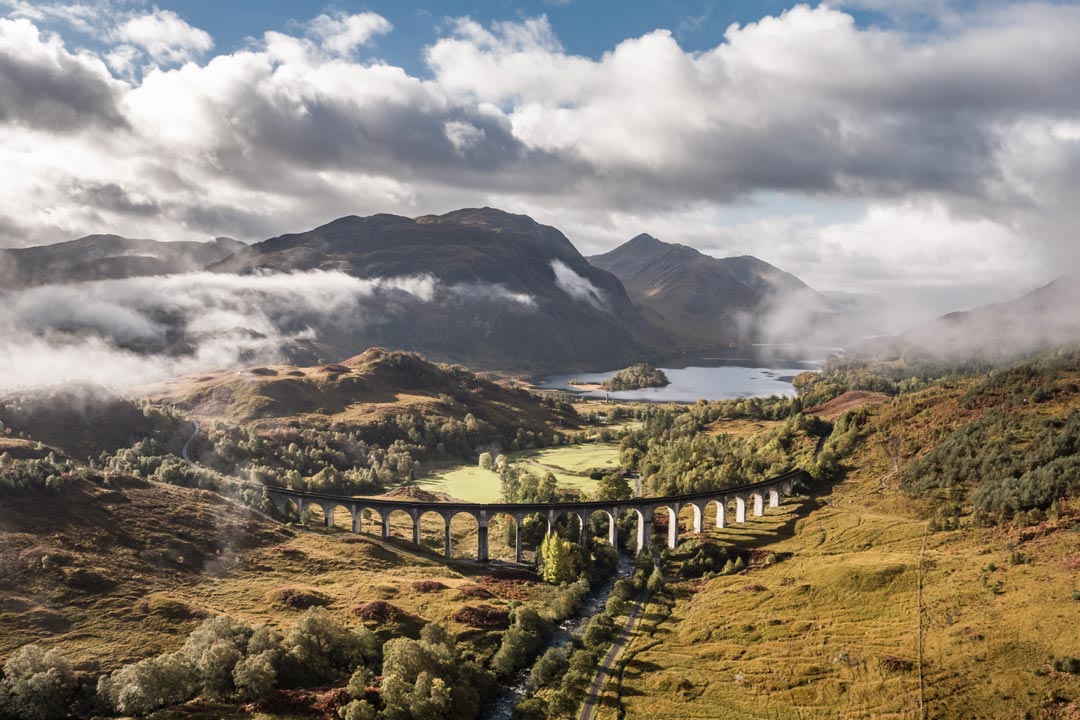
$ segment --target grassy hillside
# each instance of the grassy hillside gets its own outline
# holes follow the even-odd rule
[[[1080,709],[1080,676],[1059,671],[1064,658],[1080,656],[1080,501],[1075,496],[1021,517],[979,516],[973,503],[976,486],[923,491],[906,474],[930,450],[998,408],[1014,419],[1007,438],[983,438],[982,452],[1002,443],[1024,457],[1034,428],[1053,420],[1059,428],[1079,402],[1073,369],[1041,370],[952,381],[863,408],[868,417],[859,442],[847,460],[848,476],[827,494],[735,529],[709,534],[712,542],[755,548],[750,569],[740,574],[672,583],[669,594],[650,606],[642,631],[631,646],[623,699],[628,717],[691,718],[729,717],[734,718],[931,718],[1076,717]],[[671,557],[665,570],[674,575],[695,548],[692,541]],[[606,706],[598,717],[615,718],[613,686],[606,688]],[[1032,403],[1032,392],[1040,386],[1049,391]]]
[[[199,418],[269,426],[291,422],[324,427],[344,423],[373,425],[402,412],[418,412],[463,418],[468,413],[500,427],[525,427],[534,429],[545,424],[574,426],[573,410],[543,403],[534,395],[480,378],[461,367],[431,363],[419,355],[374,348],[341,363],[309,367],[283,365],[258,367],[175,379],[145,389],[141,394],[154,401],[171,403]]]

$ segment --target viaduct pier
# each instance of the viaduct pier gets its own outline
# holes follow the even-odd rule
[[[452,551],[451,520],[460,513],[471,515],[477,524],[478,547],[477,560],[488,561],[488,525],[493,516],[504,515],[513,518],[515,525],[515,555],[518,562],[522,561],[521,527],[525,518],[539,514],[547,519],[547,534],[552,531],[557,518],[565,514],[578,518],[582,545],[588,541],[588,518],[595,512],[604,512],[608,515],[609,541],[616,545],[616,521],[628,512],[637,513],[637,551],[650,549],[656,513],[667,513],[667,547],[674,548],[678,541],[678,517],[680,510],[688,506],[693,509],[693,532],[702,533],[708,518],[718,528],[726,527],[732,514],[734,523],[745,523],[749,515],[762,516],[768,507],[778,507],[782,497],[792,494],[795,483],[810,480],[807,472],[799,469],[765,481],[714,491],[663,497],[639,497],[623,500],[551,503],[507,503],[485,504],[457,502],[432,502],[355,497],[299,491],[281,487],[263,486],[273,504],[284,514],[291,508],[300,514],[313,505],[321,507],[328,527],[333,527],[336,508],[342,507],[350,514],[353,532],[361,533],[361,522],[365,511],[375,511],[381,518],[381,537],[389,537],[391,513],[402,511],[412,519],[412,542],[420,545],[420,520],[426,513],[434,513],[444,520],[444,554],[449,560]]]

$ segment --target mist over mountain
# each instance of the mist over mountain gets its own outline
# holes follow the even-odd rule
[[[341,218],[311,231],[281,236],[250,246],[223,238],[209,243],[164,243],[101,235],[56,245],[9,251],[2,256],[13,280],[0,286],[5,308],[0,315],[0,376],[7,387],[75,380],[131,385],[202,369],[257,362],[289,361],[310,364],[340,360],[374,346],[421,352],[434,359],[500,370],[533,371],[616,367],[660,351],[665,342],[643,319],[616,277],[589,264],[562,232],[524,217],[489,208],[410,218],[388,215]]]
[[[484,207],[413,218],[381,214],[368,217],[344,217],[308,232],[280,236],[251,246],[208,268],[214,271],[245,275],[264,272],[335,271],[359,278],[418,277],[431,281],[431,292],[425,297],[400,298],[390,310],[404,321],[371,322],[358,334],[316,327],[318,340],[342,358],[374,345],[419,351],[435,359],[462,362],[475,367],[515,369],[615,367],[658,347],[616,276],[592,266],[560,231],[523,216]]]
[[[852,320],[836,303],[807,285],[797,277],[752,256],[743,256],[718,259],[687,246],[663,242],[647,234],[641,234],[608,253],[588,258],[592,264],[612,273],[621,280],[632,300],[646,310],[651,321],[674,336],[676,347],[684,351],[745,347],[755,343],[791,343],[835,345],[862,331],[861,324]]]
[[[191,272],[223,259],[247,246],[229,238],[218,238],[209,242],[163,242],[147,239],[134,239],[106,234],[97,234],[66,242],[32,247],[0,250],[0,286],[8,288]]]
[[[1030,353],[1080,342],[1080,276],[1068,274],[1010,301],[981,306],[971,310],[952,312],[893,337],[878,338],[863,344],[856,351],[861,354],[888,356],[917,354],[944,360],[982,360],[997,364]]]

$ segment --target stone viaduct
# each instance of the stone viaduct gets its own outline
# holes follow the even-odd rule
[[[627,512],[637,512],[637,550],[649,550],[656,512],[667,512],[667,547],[674,548],[678,541],[678,514],[686,506],[693,508],[693,532],[702,533],[710,505],[715,504],[715,527],[724,528],[728,523],[728,509],[734,505],[734,523],[745,523],[749,511],[754,517],[763,515],[766,507],[778,507],[782,496],[791,495],[796,481],[805,481],[810,478],[804,470],[796,470],[769,480],[715,491],[664,497],[638,497],[625,500],[583,502],[491,504],[432,502],[353,497],[308,492],[264,485],[269,498],[280,511],[286,512],[290,502],[301,515],[306,508],[317,504],[322,510],[328,526],[333,527],[335,510],[341,506],[351,515],[353,532],[360,532],[364,511],[376,511],[381,518],[381,537],[389,537],[391,513],[403,510],[412,520],[412,542],[420,545],[420,517],[432,511],[444,520],[444,553],[449,560],[452,551],[451,520],[460,513],[470,514],[478,526],[478,561],[488,561],[488,526],[491,518],[501,514],[512,517],[515,523],[515,549],[517,562],[522,560],[521,524],[526,517],[538,514],[547,518],[547,533],[551,532],[557,518],[565,514],[577,516],[582,544],[588,541],[588,517],[598,511],[606,513],[609,520],[609,542],[616,544],[616,520]]]

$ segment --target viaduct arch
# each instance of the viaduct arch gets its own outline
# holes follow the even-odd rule
[[[734,504],[734,523],[747,522],[748,509],[753,516],[764,515],[766,507],[778,507],[782,497],[791,495],[796,482],[809,480],[808,472],[799,469],[765,481],[716,491],[663,497],[640,497],[623,500],[556,503],[501,503],[491,504],[430,502],[365,498],[315,493],[262,485],[272,503],[283,513],[291,503],[301,515],[306,508],[316,505],[322,509],[327,526],[334,527],[334,511],[340,506],[350,514],[352,531],[360,534],[365,511],[372,511],[379,516],[379,531],[382,538],[390,537],[390,516],[396,511],[404,511],[412,520],[412,542],[420,546],[420,517],[432,511],[444,520],[444,554],[449,560],[452,550],[451,519],[462,512],[472,516],[478,525],[477,561],[488,561],[488,532],[490,520],[499,514],[511,517],[515,525],[515,559],[522,562],[521,525],[527,517],[538,514],[547,518],[547,534],[551,532],[557,518],[563,514],[575,515],[580,523],[582,545],[588,541],[588,518],[593,512],[602,511],[608,515],[609,541],[616,545],[616,520],[627,512],[636,512],[638,516],[637,550],[650,549],[655,514],[665,510],[668,515],[667,547],[674,548],[678,541],[678,517],[681,509],[691,506],[693,514],[693,532],[702,533],[706,522],[706,509],[712,503],[716,503],[715,528],[728,526],[728,506]]]

